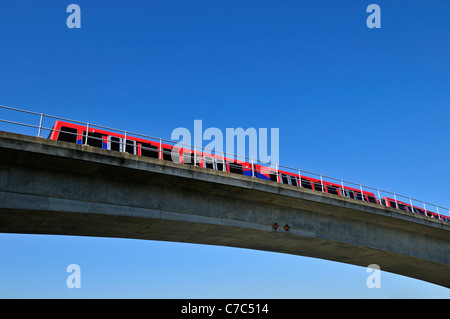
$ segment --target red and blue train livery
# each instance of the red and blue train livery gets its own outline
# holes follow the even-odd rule
[[[226,172],[255,177],[281,183],[350,198],[397,209],[450,222],[450,218],[425,209],[390,198],[385,197],[378,200],[373,193],[298,174],[294,174],[290,172],[281,170],[274,171],[273,168],[257,164],[237,160],[184,148],[178,148],[172,145],[160,142],[152,141],[109,131],[61,121],[56,121],[49,137],[50,139],[91,146],[114,151],[125,152],[136,155],[171,161],[178,163],[197,166]]]

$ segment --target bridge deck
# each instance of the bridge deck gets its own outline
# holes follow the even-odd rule
[[[196,243],[247,248],[307,256],[364,266],[377,263],[383,270],[408,276],[450,287],[450,225],[444,222],[382,206],[259,179],[159,160],[62,142],[4,132],[0,132],[0,232],[116,237]],[[275,222],[279,225],[277,231],[272,227]],[[290,225],[287,232],[283,225]]]

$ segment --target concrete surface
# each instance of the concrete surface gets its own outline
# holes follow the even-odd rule
[[[450,224],[444,222],[382,206],[259,179],[100,149],[0,131],[0,233],[52,234],[128,238],[207,244],[247,248],[306,256],[347,263],[366,267],[371,264],[378,264],[383,270],[450,287]],[[277,231],[272,227],[275,222],[279,225]],[[289,231],[284,230],[284,225],[289,225]]]

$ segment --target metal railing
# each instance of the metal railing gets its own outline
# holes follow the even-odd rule
[[[46,127],[46,120],[58,120],[73,123],[86,127],[86,134],[81,134],[82,144],[87,145],[96,140],[103,142],[104,140],[90,135],[89,129],[96,128],[122,135],[123,139],[113,142],[119,145],[118,150],[124,152],[129,151],[136,154],[138,148],[149,152],[151,157],[162,159],[169,159],[175,162],[173,149],[166,150],[163,146],[177,146],[178,150],[177,156],[181,163],[181,157],[185,154],[193,154],[191,165],[213,168],[217,170],[226,170],[226,164],[239,163],[250,163],[246,170],[251,172],[251,176],[256,177],[260,174],[268,175],[272,174],[277,182],[294,186],[307,188],[339,195],[337,189],[341,196],[349,197],[354,199],[392,207],[405,211],[431,217],[450,222],[450,209],[410,197],[348,181],[277,164],[268,165],[256,159],[218,151],[192,145],[182,144],[178,142],[161,138],[108,127],[26,110],[4,106],[0,106],[1,111],[14,112],[30,116],[29,123],[23,123],[24,117],[17,121],[0,118],[0,122],[13,127],[19,126],[28,129],[28,133],[21,130],[21,134],[36,135],[42,137],[44,131],[50,132],[55,131],[52,122],[51,127]],[[151,148],[135,144],[128,138],[133,137],[153,142],[158,146]],[[77,135],[76,140],[81,136],[77,133],[64,132],[64,133]]]

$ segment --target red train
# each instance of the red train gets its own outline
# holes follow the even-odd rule
[[[445,216],[440,215],[434,212],[429,211],[423,208],[418,207],[398,200],[386,197],[381,199],[381,204],[385,206],[399,209],[404,211],[411,212],[424,216],[432,217],[437,219],[441,218],[442,220],[450,222],[450,218]]]
[[[114,151],[126,152],[131,154],[172,161],[178,163],[198,166],[226,172],[255,177],[295,186],[351,198],[415,213],[450,222],[450,218],[435,213],[427,210],[386,197],[378,200],[373,193],[302,175],[280,170],[276,171],[270,167],[236,160],[212,154],[208,154],[184,148],[178,148],[170,144],[138,138],[95,128],[88,127],[88,134],[86,134],[86,126],[60,121],[56,121],[49,137],[50,139],[86,145]]]

